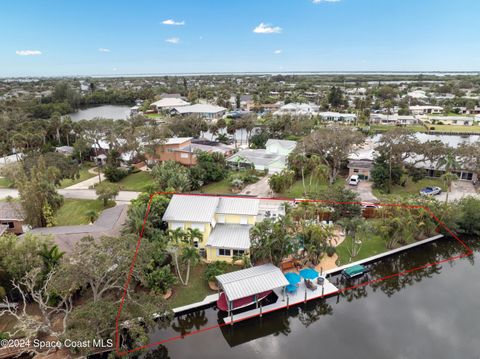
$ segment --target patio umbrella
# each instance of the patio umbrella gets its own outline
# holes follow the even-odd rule
[[[316,270],[309,268],[305,268],[300,271],[300,276],[301,276],[306,279],[313,279],[317,278],[319,274]]]
[[[286,278],[291,285],[294,285],[300,282],[301,281],[301,277],[297,273],[291,272],[289,272],[284,274]]]

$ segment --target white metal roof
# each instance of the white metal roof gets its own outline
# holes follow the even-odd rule
[[[229,301],[231,301],[278,288],[288,285],[289,283],[280,269],[272,264],[267,264],[233,272],[217,276],[216,277],[224,291]]]
[[[252,198],[252,199],[248,198],[222,197],[220,200],[219,205],[216,212],[220,214],[226,214],[249,215],[258,215],[259,201],[260,200]]]
[[[166,140],[165,144],[168,145],[181,144],[185,142],[190,141],[194,138],[192,137],[176,137],[174,138],[170,138]]]
[[[207,196],[181,195],[173,195],[171,200],[163,217],[163,221],[195,222],[209,223],[212,221],[219,202],[219,197]]]
[[[226,108],[214,105],[206,104],[194,104],[196,105],[184,106],[176,108],[175,109],[176,111],[181,114],[188,113],[218,113],[226,110]]]
[[[187,106],[191,104],[179,98],[173,98],[169,97],[167,98],[162,98],[162,99],[152,103],[151,105],[156,107],[159,108],[169,108]]]
[[[233,249],[246,250],[250,249],[250,231],[251,225],[229,224],[217,224],[211,233],[209,237],[207,242],[207,246],[212,246],[212,247]]]

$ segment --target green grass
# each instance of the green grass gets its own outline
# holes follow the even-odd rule
[[[142,171],[130,174],[117,183],[121,190],[130,191],[147,192],[150,187],[154,185],[154,181],[152,176],[149,172]]]
[[[202,187],[199,192],[210,194],[230,194],[232,193],[230,184],[230,180],[229,177],[226,178],[218,182],[211,183]]]
[[[300,198],[304,197],[303,181],[300,179],[295,181],[291,188],[284,192],[277,194],[279,197],[292,198]],[[320,181],[314,178],[310,187],[310,176],[305,177],[306,190],[308,194],[314,192],[316,193],[326,191],[330,186],[327,181]],[[338,186],[342,187],[345,183],[343,179],[340,178],[332,185],[336,187]]]
[[[386,246],[386,241],[381,238],[379,235],[372,235],[368,240],[363,243],[359,253],[356,257],[352,258],[351,259],[348,250],[349,245],[351,245],[350,239],[347,239],[338,246],[336,248],[336,252],[339,258],[338,257],[337,263],[339,266],[343,265],[360,260],[379,254],[388,250]]]
[[[390,125],[374,124],[373,124],[371,125],[370,126],[370,131],[377,132],[383,132],[391,130],[397,126]],[[405,128],[415,132],[425,132],[428,130],[422,125],[410,125],[406,126],[402,126],[402,128]]]
[[[160,114],[152,113],[148,113],[150,114],[144,114],[144,117],[151,119],[156,119],[161,117]]]
[[[433,127],[436,129],[430,132],[458,132],[475,133],[479,133],[480,135],[480,126],[476,125],[472,126],[452,125],[440,125],[433,124],[429,125],[429,127]]]
[[[63,205],[57,212],[55,216],[57,226],[65,226],[74,225],[89,224],[89,220],[86,215],[85,215],[87,211],[93,210],[97,212],[98,214],[105,209],[102,202],[98,200],[89,200],[69,199],[65,199]]]
[[[0,188],[8,188],[12,187],[12,182],[7,179],[8,178],[0,177]]]
[[[88,164],[83,164],[85,165],[82,165],[80,170],[79,173],[79,178],[73,180],[71,179],[65,179],[61,181],[59,188],[65,188],[84,181],[93,177],[97,176],[97,174],[93,174],[88,171],[92,168],[92,166]]]
[[[172,309],[178,307],[201,301],[208,295],[216,293],[210,289],[207,282],[204,277],[204,272],[206,268],[206,264],[202,264],[190,269],[191,270],[189,282],[187,286],[180,284],[174,285],[172,297],[169,298],[167,302]],[[228,264],[226,272],[230,272],[241,269],[241,267]]]
[[[382,200],[387,200],[393,197],[408,197],[414,195],[419,197],[419,192],[422,188],[427,187],[432,187],[434,186],[441,187],[443,192],[446,189],[444,185],[443,181],[438,178],[425,178],[415,183],[410,179],[412,178],[407,178],[405,187],[398,185],[393,186],[392,190],[390,194],[383,192],[378,189],[373,189],[373,194],[377,197]]]

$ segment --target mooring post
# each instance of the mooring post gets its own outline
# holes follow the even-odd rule
[[[258,316],[262,317],[262,305],[260,302],[260,315]]]
[[[289,307],[289,297],[287,294],[287,310]]]
[[[304,303],[308,302],[307,301],[307,289],[306,287],[305,292]]]

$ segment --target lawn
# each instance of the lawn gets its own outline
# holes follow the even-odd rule
[[[154,181],[152,176],[149,172],[141,171],[140,172],[132,173],[127,176],[117,183],[121,190],[130,191],[147,192],[154,185]]]
[[[207,264],[201,264],[191,269],[189,283],[186,287],[180,283],[174,286],[172,298],[169,298],[167,302],[172,309],[193,303],[201,301],[208,295],[215,294],[215,292],[210,289],[207,282],[204,277],[204,272]],[[228,265],[226,272],[230,272],[241,269],[239,266]]]
[[[229,177],[226,178],[218,182],[211,183],[202,187],[199,192],[210,194],[230,194],[232,193],[230,184],[230,180]]]
[[[478,125],[471,126],[453,125],[440,125],[433,124],[429,125],[429,127],[433,127],[436,129],[429,132],[458,132],[475,133],[479,133],[480,135],[480,126]]]
[[[348,246],[350,245],[350,241],[347,239],[343,242],[336,248],[336,252],[339,258],[337,261],[337,265],[341,266],[346,264],[367,258],[378,254],[387,251],[386,242],[380,236],[372,234],[372,236],[366,241],[363,244],[358,255],[354,258],[350,259],[350,255],[348,251]]]
[[[395,126],[389,125],[373,124],[375,125],[370,125],[370,131],[375,132],[383,132],[391,130],[397,127]],[[401,128],[405,128],[415,132],[425,132],[428,130],[422,125],[408,125]]]
[[[65,188],[81,182],[91,178],[95,176],[97,176],[97,174],[91,173],[88,171],[92,168],[92,164],[83,164],[80,169],[79,174],[79,178],[73,180],[71,179],[65,179],[61,181],[59,188]]]
[[[277,194],[278,197],[291,198],[304,198],[304,192],[302,179],[298,179],[300,180],[295,181],[290,189],[284,192]],[[327,181],[320,181],[316,179],[312,179],[312,183],[310,186],[310,175],[305,178],[306,189],[307,193],[317,193],[326,191],[330,186]],[[339,186],[344,186],[345,182],[342,178],[338,178],[336,182],[332,185],[336,187]]]
[[[63,205],[57,212],[55,216],[56,224],[58,226],[65,226],[74,225],[89,224],[89,220],[85,214],[89,211],[92,210],[96,211],[99,215],[104,209],[103,204],[100,200],[89,200],[69,199],[65,199]]]
[[[399,185],[394,185],[390,194],[385,193],[377,189],[373,189],[373,194],[377,197],[383,200],[387,200],[392,197],[396,197],[398,196],[403,197],[407,197],[413,195],[419,196],[419,192],[422,188],[427,187],[432,187],[434,186],[441,187],[444,192],[445,188],[443,181],[438,178],[425,178],[415,183],[410,177],[406,179],[406,184],[404,187]]]
[[[0,177],[0,188],[9,188],[13,185],[12,184],[8,179],[4,177]]]

